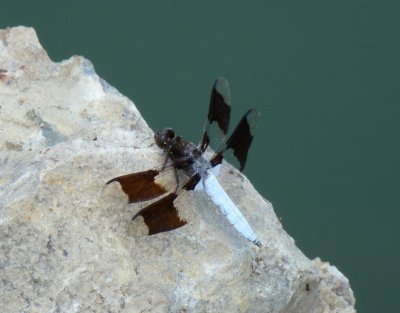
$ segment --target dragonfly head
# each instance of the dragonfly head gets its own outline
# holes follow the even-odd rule
[[[154,134],[154,139],[158,147],[159,147],[162,149],[163,149],[167,148],[170,144],[171,140],[174,139],[175,135],[175,132],[170,128],[165,128],[164,130],[158,131]]]

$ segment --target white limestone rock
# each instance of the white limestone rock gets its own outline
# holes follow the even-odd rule
[[[160,150],[153,144],[152,133],[132,102],[97,76],[90,61],[76,56],[59,63],[51,62],[32,28],[17,27],[0,31],[0,301],[3,312],[308,312],[354,312],[354,297],[347,280],[336,268],[318,260],[311,261],[296,247],[292,238],[286,234],[274,213],[271,204],[260,196],[243,175],[225,164],[220,175],[221,182],[248,219],[264,245],[260,250],[241,237],[223,217],[203,193],[191,194],[187,209],[194,218],[189,224],[177,230],[148,237],[138,237],[130,234],[131,218],[141,205],[126,205],[126,198],[116,183],[105,188],[104,183],[115,176],[149,168],[161,162]]]

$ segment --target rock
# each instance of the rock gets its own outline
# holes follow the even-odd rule
[[[153,143],[152,132],[132,102],[97,76],[90,61],[76,56],[59,63],[52,62],[40,44],[33,28],[17,27],[0,31],[0,229],[1,236],[0,271],[0,302],[7,312],[282,312],[354,312],[354,297],[348,281],[335,267],[317,260],[311,261],[296,247],[292,238],[284,231],[269,202],[262,198],[244,176],[228,164],[224,164],[220,177],[222,183],[254,228],[264,245],[260,250],[241,237],[221,215],[208,198],[202,193],[190,193],[187,210],[194,218],[185,226],[174,231],[143,237],[130,234],[131,217],[142,205],[129,205],[118,184],[105,186],[106,181],[116,176],[150,168],[162,161],[160,150]]]

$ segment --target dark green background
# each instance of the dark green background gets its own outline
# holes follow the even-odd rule
[[[52,1],[0,1],[0,27],[23,25],[34,26],[43,45],[53,60],[60,61],[74,54],[83,55],[93,62],[99,75],[133,100],[153,130],[169,125],[192,140],[197,140],[206,115],[211,85],[217,76],[225,75],[231,83],[234,123],[247,108],[256,106],[263,112],[258,131],[245,172],[262,195],[271,201],[286,230],[310,258],[319,257],[334,264],[349,278],[356,297],[358,312],[398,312],[397,294],[400,290],[399,273],[400,256],[398,227],[400,214],[397,196],[399,192],[400,44],[400,1],[356,1],[352,0],[284,1],[194,1]]]

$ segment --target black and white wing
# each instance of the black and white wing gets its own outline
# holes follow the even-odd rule
[[[187,191],[193,190],[200,181],[200,175],[197,173],[191,176],[187,181],[177,188],[177,182],[174,176],[174,167],[170,166],[166,167],[160,166],[149,170],[144,171],[121,176],[109,180],[106,184],[118,182],[124,192],[128,197],[128,203],[132,203],[150,200],[155,198],[159,199],[143,208],[133,216],[132,221],[141,216],[148,229],[148,235],[151,235],[179,228],[187,223],[183,214],[188,204],[185,200]]]
[[[257,125],[258,118],[260,114],[257,109],[251,109],[246,112],[234,130],[229,138],[222,144],[220,148],[212,158],[210,161],[213,167],[219,164],[221,164],[224,157],[228,156],[229,161],[232,162],[241,172],[245,168],[248,152],[251,144],[253,140],[254,132]]]
[[[159,233],[169,231],[184,226],[187,222],[183,214],[188,204],[187,202],[180,199],[185,199],[187,191],[193,190],[200,181],[200,176],[197,172],[184,184],[176,191],[170,193],[142,209],[133,216],[132,221],[141,216],[148,229],[148,235],[153,235]]]
[[[231,109],[229,83],[225,78],[219,76],[214,83],[212,89],[207,120],[202,135],[200,146],[200,149],[204,152],[209,145],[216,151],[225,139],[228,131],[229,125]]]

